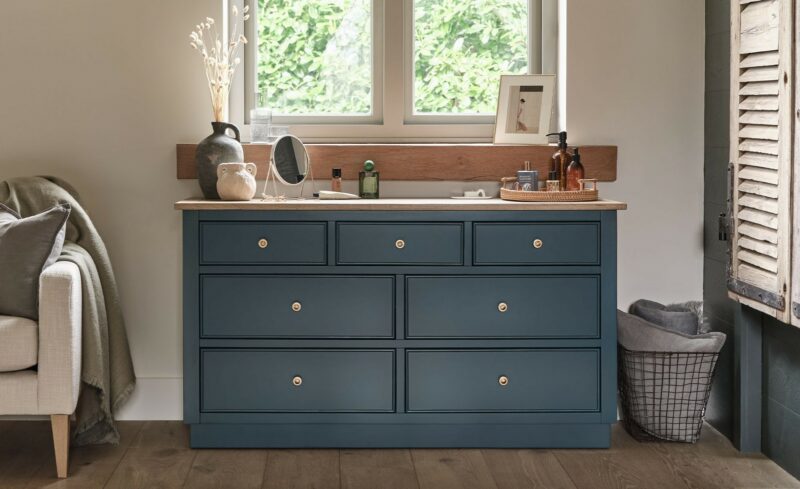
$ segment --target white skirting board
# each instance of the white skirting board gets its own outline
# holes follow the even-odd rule
[[[116,414],[116,420],[181,420],[183,411],[182,392],[182,378],[178,377],[172,378],[146,378],[138,377],[135,389],[130,398],[122,408]]]
[[[149,420],[182,420],[182,378],[144,378],[138,377],[136,387],[131,397],[115,416],[116,420],[140,421]],[[49,416],[39,415],[5,415],[0,417],[0,421],[29,420],[49,420]]]

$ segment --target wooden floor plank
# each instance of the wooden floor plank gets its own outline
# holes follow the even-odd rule
[[[654,452],[661,458],[663,463],[669,470],[683,481],[686,486],[692,489],[724,489],[740,487],[772,487],[759,480],[758,473],[751,467],[744,471],[736,467],[746,464],[744,455],[739,454],[727,440],[723,443],[715,439],[713,431],[709,426],[702,430],[700,441],[696,444],[670,443],[651,443],[643,444],[643,448]]]
[[[34,476],[38,472],[44,467],[52,467],[53,479],[56,475],[54,453],[49,421],[15,421],[6,426],[0,444],[0,488],[7,489],[13,489],[24,488]]]
[[[612,448],[605,450],[554,450],[553,452],[564,469],[578,489],[632,489],[636,488],[657,489],[688,489],[685,483],[669,469],[664,464],[659,456],[642,444],[633,440],[618,423],[612,431]]]
[[[515,489],[519,488],[540,489],[577,489],[553,453],[543,450],[529,450],[523,449],[517,450],[483,449],[482,453],[498,489]]]
[[[44,464],[30,480],[25,488],[30,489],[46,488],[51,489],[102,489],[111,477],[132,442],[136,438],[144,423],[135,421],[128,422],[118,422],[117,427],[120,433],[120,442],[117,446],[108,444],[74,447],[70,448],[69,477],[65,479],[56,479],[55,462],[51,460]]]
[[[182,422],[159,422],[147,421],[131,444],[106,486],[110,489],[142,489],[149,488],[170,489],[183,487],[197,452],[188,448],[188,431]]]
[[[186,488],[198,489],[225,488],[250,489],[258,489],[262,486],[267,457],[267,450],[219,450],[205,449],[198,451],[185,484]]]
[[[179,421],[147,421],[131,444],[131,448],[174,448],[189,449],[189,431],[187,426],[183,423]]]
[[[267,465],[264,477],[263,489],[340,489],[340,473],[339,450],[269,450],[267,458]]]
[[[729,487],[742,488],[776,488],[785,489],[800,488],[800,482],[793,477],[771,460],[762,454],[743,454],[737,451],[728,439],[708,425],[705,425],[699,442],[690,448],[684,447],[694,458],[703,460],[719,468],[715,473],[730,481]],[[702,481],[697,485],[702,488]]]
[[[381,489],[419,489],[414,467],[409,450],[364,450],[340,450],[341,489],[374,489],[378,483]]]
[[[129,448],[125,455],[105,487],[109,489],[147,489],[151,488],[168,489],[182,488],[197,452],[188,449],[166,448]]]
[[[0,439],[4,439],[6,437],[6,433],[11,429],[13,424],[17,421],[0,420]]]
[[[69,488],[185,488],[223,487],[281,489],[394,488],[423,489],[478,488],[482,489],[553,488],[573,489],[656,488],[682,489],[775,488],[800,488],[800,483],[764,455],[742,455],[719,433],[707,425],[698,444],[660,443],[639,443],[628,436],[620,426],[614,427],[611,450],[311,450],[189,450],[187,431],[181,422],[120,422],[121,442],[119,446],[103,445],[72,449],[69,479],[56,479],[49,421],[1,421],[0,426],[0,489]]]
[[[411,451],[420,489],[498,489],[480,450],[466,449],[462,450],[454,449],[416,449]]]

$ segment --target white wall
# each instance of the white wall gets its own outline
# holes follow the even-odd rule
[[[567,0],[567,120],[570,137],[578,143],[618,144],[618,181],[613,184],[601,185],[601,195],[628,202],[629,210],[619,213],[619,304],[624,307],[637,298],[647,297],[662,301],[702,300],[703,213],[704,63],[704,3],[696,0]]]
[[[196,183],[175,180],[175,143],[200,141],[209,131],[210,113],[199,61],[186,42],[193,24],[208,14],[219,18],[220,0],[73,0],[48,2],[0,2],[0,180],[16,176],[46,174],[62,176],[78,188],[108,246],[117,275],[139,382],[137,392],[119,417],[129,419],[178,419],[181,414],[181,372],[180,214],[172,208],[173,201],[197,193]],[[598,143],[619,145],[619,182],[602,186],[604,196],[627,201],[631,207],[620,215],[620,304],[625,306],[638,296],[668,301],[701,298],[702,278],[703,4],[694,0],[568,0],[568,128],[574,144]],[[386,185],[382,193],[448,194],[459,183]]]

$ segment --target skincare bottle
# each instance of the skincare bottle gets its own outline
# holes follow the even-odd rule
[[[579,152],[579,148],[575,147],[574,150],[572,160],[567,169],[567,190],[572,191],[576,191],[581,189],[580,180],[584,178],[584,168],[582,164]]]
[[[530,161],[524,161],[524,170],[517,171],[517,179],[519,190],[528,191],[538,191],[538,171],[534,170],[531,170],[531,166]]]
[[[359,197],[367,199],[379,199],[379,172],[374,171],[375,166],[373,160],[367,160],[364,164],[364,171],[359,173]]]
[[[560,190],[566,190],[567,184],[567,174],[566,170],[572,159],[572,154],[568,151],[567,140],[567,131],[560,131],[562,132],[549,134],[547,136],[558,135],[559,139],[558,146],[558,151],[553,155],[551,165],[551,171],[556,170],[560,184]]]
[[[332,170],[331,191],[336,192],[341,192],[342,178],[342,172],[341,168],[333,168]]]

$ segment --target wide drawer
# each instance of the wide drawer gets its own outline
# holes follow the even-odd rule
[[[407,411],[412,412],[599,412],[599,388],[600,354],[597,349],[527,349],[523,350],[408,350],[407,355]]]
[[[600,229],[598,223],[475,223],[474,228],[474,265],[519,265],[538,264],[561,265],[596,265],[600,263],[599,244]]]
[[[463,261],[463,224],[459,223],[338,223],[337,264],[433,265],[461,265]]]
[[[394,412],[394,352],[390,350],[202,350],[202,412]]]
[[[600,337],[600,281],[598,276],[415,276],[407,278],[406,287],[407,306],[406,323],[408,338],[553,338]]]
[[[200,227],[200,256],[202,264],[297,264],[326,265],[326,222],[296,223],[272,222],[201,222]]]
[[[203,337],[232,337],[255,338],[259,337],[310,338],[359,337],[366,338],[390,338],[394,336],[394,278],[378,276],[301,276],[247,275],[202,275],[201,280],[201,333]]]

